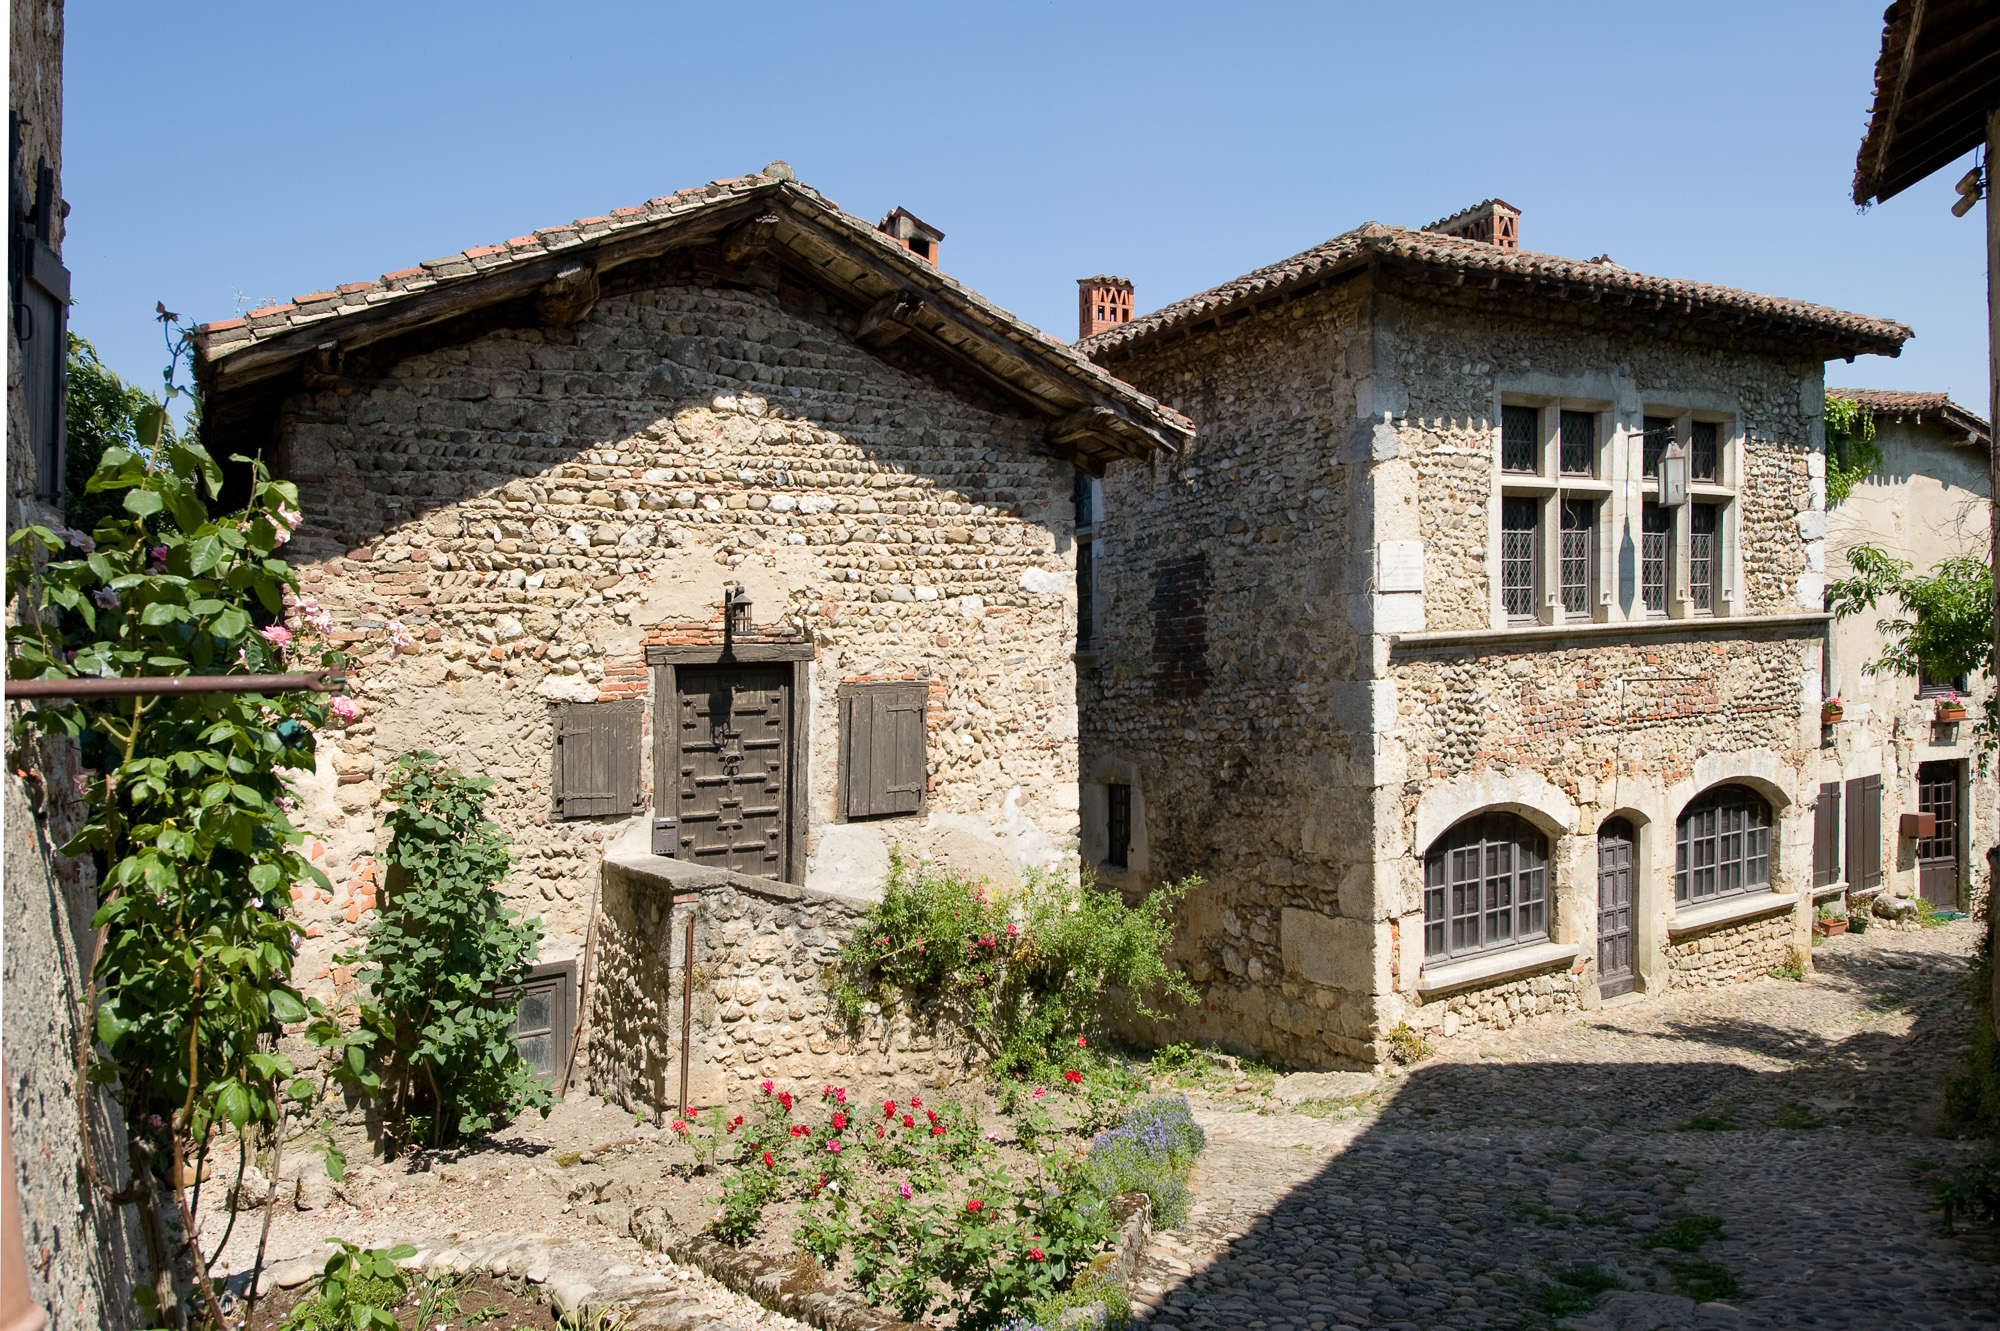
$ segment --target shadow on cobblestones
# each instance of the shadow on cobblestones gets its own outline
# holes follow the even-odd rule
[[[1931,1135],[1942,1085],[1967,1029],[1960,957],[1929,955],[1912,964],[1889,947],[1870,957],[1827,958],[1818,984],[1771,983],[1571,1024],[1557,1056],[1530,1060],[1506,1049],[1418,1067],[1400,1080],[1377,1112],[1326,1120],[1202,1107],[1212,1144],[1196,1176],[1197,1213],[1185,1231],[1156,1241],[1141,1299],[1159,1331],[1235,1328],[1573,1328],[1578,1331],[1665,1327],[1967,1327],[2000,1325],[2000,1270],[1940,1233],[1924,1177],[1973,1147]]]

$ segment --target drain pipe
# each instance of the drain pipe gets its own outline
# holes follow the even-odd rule
[[[678,1115],[688,1108],[690,1073],[692,972],[694,963],[694,911],[690,909],[685,926],[685,944],[682,982],[683,992],[680,1050],[679,1100],[674,1107]],[[684,904],[693,907],[698,901],[698,897],[691,894],[675,898],[675,904]]]

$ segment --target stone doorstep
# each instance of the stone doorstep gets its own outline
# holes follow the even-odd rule
[[[700,1269],[730,1289],[783,1314],[828,1331],[937,1331],[928,1324],[903,1322],[849,1295],[822,1288],[824,1276],[815,1268],[790,1261],[743,1252],[698,1234],[675,1237],[656,1208],[642,1208],[633,1215],[632,1232],[642,1246],[663,1253],[677,1263]],[[1084,1275],[1114,1283],[1129,1296],[1135,1272],[1152,1235],[1151,1199],[1141,1192],[1113,1197],[1111,1208],[1120,1225],[1115,1247],[1094,1259]]]

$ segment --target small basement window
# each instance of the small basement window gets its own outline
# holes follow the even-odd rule
[[[558,1080],[569,1058],[570,1041],[576,1027],[576,963],[573,959],[538,965],[531,970],[528,979],[519,987],[513,1034],[519,1054],[540,1077],[552,1081]]]

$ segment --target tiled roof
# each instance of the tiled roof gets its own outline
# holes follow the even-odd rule
[[[1191,327],[1251,309],[1274,297],[1373,262],[1487,277],[1494,286],[1529,287],[1545,294],[1623,302],[1644,310],[1662,309],[1761,322],[1846,355],[1869,353],[1895,355],[1912,331],[1901,323],[1718,285],[1644,275],[1613,264],[1569,259],[1423,231],[1370,222],[1301,253],[1122,324],[1077,344],[1095,359],[1182,326]]]
[[[1953,401],[1946,393],[1840,388],[1827,388],[1828,395],[1852,399],[1877,416],[1907,417],[1919,423],[1927,415],[1990,446],[1992,429],[1985,419]]]
[[[630,207],[437,258],[366,281],[343,284],[298,296],[289,303],[253,310],[242,317],[198,325],[193,331],[198,369],[229,377],[232,359],[254,350],[256,360],[302,355],[322,339],[340,340],[344,326],[371,322],[408,305],[412,319],[424,318],[425,292],[447,297],[455,284],[467,286],[466,301],[477,304],[483,279],[573,251],[580,257],[607,244],[706,223],[700,215],[762,198],[785,205],[790,220],[823,230],[830,240],[894,273],[897,284],[921,289],[928,298],[984,331],[992,351],[972,344],[960,349],[971,356],[1011,353],[1080,391],[1083,399],[1113,400],[1124,410],[1147,420],[1160,438],[1170,442],[1194,437],[1191,422],[1093,363],[1066,343],[1044,333],[960,283],[795,178],[785,164],[773,163],[762,172],[683,190]]]

